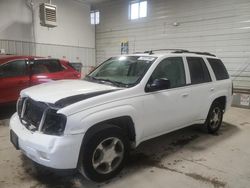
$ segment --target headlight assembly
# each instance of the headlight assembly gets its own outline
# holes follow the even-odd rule
[[[42,126],[42,130],[41,130],[44,134],[55,135],[62,135],[64,131],[67,119],[65,115],[57,113],[57,110],[53,109],[48,109],[46,112],[46,114],[43,125]]]

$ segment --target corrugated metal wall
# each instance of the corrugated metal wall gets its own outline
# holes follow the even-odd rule
[[[49,44],[39,43],[26,42],[22,41],[8,40],[1,40],[0,38],[0,49],[5,49],[6,53],[10,54],[25,55],[35,55],[45,57],[49,57],[47,56],[58,58],[64,58],[70,61],[71,62],[81,62],[83,66],[82,70],[85,74],[89,72],[90,68],[90,66],[95,66],[95,49],[93,48],[81,47],[74,46],[60,45]]]
[[[129,49],[131,53],[150,49],[169,48],[180,48],[201,51],[207,51],[215,54],[223,60],[231,75],[234,80],[235,87],[239,88],[250,89],[250,0],[148,0],[148,17],[137,20],[128,20],[128,7],[129,1],[119,0],[115,1],[105,2],[97,5],[94,7],[100,10],[100,24],[96,28],[96,52],[97,64],[103,61],[107,58],[114,55],[120,54],[120,43],[125,40],[129,40]],[[174,26],[173,22],[178,22],[180,26]]]

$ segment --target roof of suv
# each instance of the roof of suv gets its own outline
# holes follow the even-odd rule
[[[148,56],[159,57],[168,55],[179,54],[186,56],[191,56],[189,55],[196,56],[203,56],[217,58],[215,55],[207,52],[201,52],[191,51],[179,49],[161,49],[157,50],[153,50],[142,52],[137,52],[133,54],[130,55],[136,55],[143,56],[147,55]]]

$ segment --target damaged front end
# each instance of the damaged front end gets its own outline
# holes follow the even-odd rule
[[[50,135],[59,135],[57,136],[63,135],[65,128],[67,120],[66,116],[57,112],[60,108],[52,104],[36,101],[28,97],[23,97],[25,98],[20,98],[17,103],[17,110],[19,118],[22,124],[29,130],[33,132],[37,131]]]

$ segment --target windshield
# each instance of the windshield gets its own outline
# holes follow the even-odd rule
[[[106,84],[111,84],[122,87],[130,87],[136,85],[142,78],[148,69],[154,61],[155,61],[156,57],[142,56],[122,56],[120,57],[114,57],[109,59],[103,63],[86,77],[85,79],[91,81],[98,82]]]

